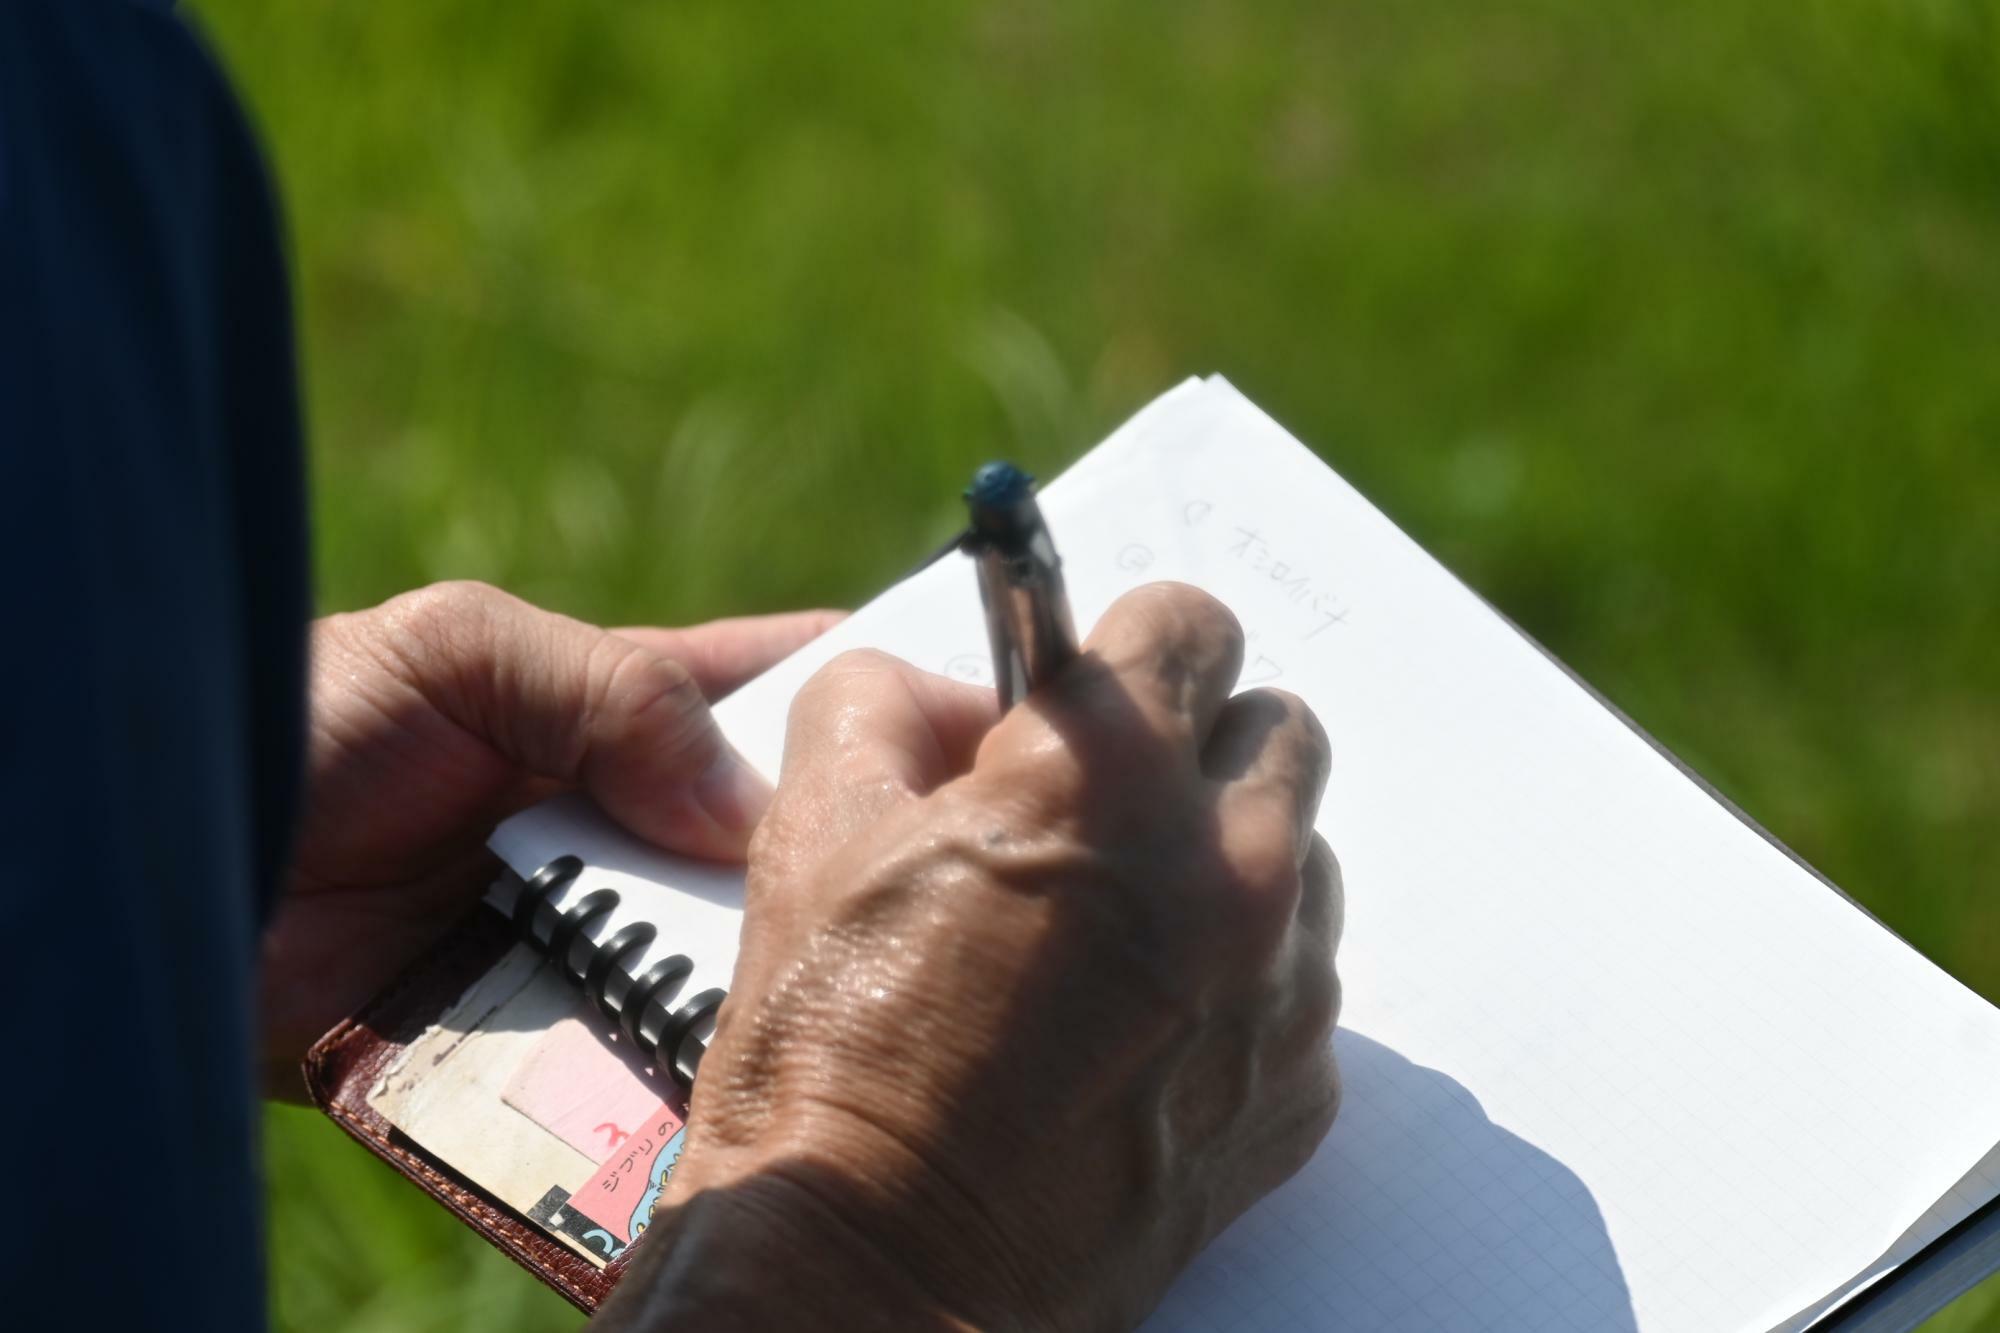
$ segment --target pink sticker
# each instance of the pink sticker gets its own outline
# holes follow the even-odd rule
[[[660,1102],[628,1143],[604,1160],[596,1177],[572,1194],[568,1205],[612,1233],[622,1243],[629,1244],[648,1226],[653,1208],[672,1173],[685,1141],[685,1125],[680,1113]]]
[[[629,1143],[650,1123],[661,1104],[660,1090],[646,1077],[642,1063],[628,1057],[627,1048],[610,1044],[579,1019],[565,1018],[554,1024],[516,1070],[501,1093],[504,1102],[560,1138],[592,1161],[600,1161]]]

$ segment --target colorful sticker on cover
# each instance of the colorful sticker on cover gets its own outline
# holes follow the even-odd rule
[[[651,1117],[660,1100],[659,1090],[646,1079],[643,1063],[575,1017],[565,1018],[553,1025],[511,1075],[501,1099],[596,1163],[625,1146]]]
[[[550,1231],[570,1239],[585,1247],[599,1263],[607,1263],[621,1255],[628,1246],[576,1209],[570,1195],[559,1187],[551,1186],[529,1213],[530,1219]]]
[[[631,1243],[647,1226],[653,1209],[682,1151],[685,1135],[684,1120],[663,1102],[632,1137],[602,1163],[596,1177],[573,1194],[568,1205],[614,1235],[622,1245]]]

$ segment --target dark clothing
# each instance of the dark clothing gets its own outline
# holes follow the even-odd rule
[[[55,1292],[77,1323],[242,1331],[264,1322],[252,1062],[256,934],[276,886],[300,782],[307,585],[299,430],[286,278],[270,192],[254,142],[216,65],[167,7],[98,0],[0,0],[0,578],[6,579],[6,645],[0,661],[0,892],[9,947],[0,974],[6,1076],[0,1092],[0,1153],[5,1153],[7,1323],[34,1328]]]

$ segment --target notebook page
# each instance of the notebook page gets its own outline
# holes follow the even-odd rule
[[[1770,1330],[1865,1272],[2000,1139],[2000,1014],[1843,901],[1716,803],[1540,654],[1333,474],[1225,383],[1189,383],[1157,401],[1045,491],[1044,502],[1083,627],[1126,587],[1161,577],[1200,583],[1234,607],[1249,636],[1243,685],[1271,683],[1304,695],[1328,725],[1336,762],[1319,826],[1342,859],[1348,900],[1340,1054],[1348,1097],[1328,1142],[1306,1171],[1245,1216],[1197,1260],[1147,1327],[1154,1330],[1525,1329]],[[950,559],[918,574],[718,708],[725,729],[754,762],[775,773],[786,702],[809,673],[840,649],[866,643],[970,680],[988,672],[977,594],[967,563]],[[497,847],[520,870],[565,850],[561,821]],[[635,888],[684,873],[670,859],[637,850],[625,858]],[[674,920],[674,894],[656,892],[644,910]]]

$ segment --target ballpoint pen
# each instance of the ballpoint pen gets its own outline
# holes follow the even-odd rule
[[[1010,708],[1080,652],[1058,557],[1034,494],[1034,478],[1007,462],[992,462],[980,468],[964,494],[972,526],[961,541],[961,550],[974,557],[993,659],[995,683],[1002,709]]]

